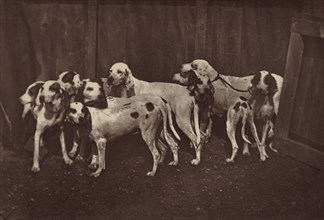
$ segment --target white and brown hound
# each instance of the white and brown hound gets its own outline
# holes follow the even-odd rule
[[[161,158],[160,154],[156,147],[157,131],[163,120],[163,131],[165,138],[170,145],[172,141],[168,139],[166,124],[167,117],[159,107],[150,102],[144,102],[139,101],[135,102],[129,102],[119,107],[113,108],[97,109],[99,108],[88,107],[79,102],[70,103],[70,108],[67,112],[67,116],[70,121],[75,124],[85,124],[89,127],[90,133],[90,138],[95,141],[98,149],[99,162],[99,166],[97,170],[90,175],[98,177],[105,168],[105,155],[106,143],[111,142],[117,138],[137,131],[139,129],[143,139],[151,152],[153,157],[153,170],[147,173],[148,176],[154,176]]]
[[[207,61],[200,59],[196,59],[189,63],[183,64],[181,69],[181,73],[177,73],[173,75],[173,80],[178,82],[184,85],[188,85],[188,76],[187,72],[191,70],[195,70],[200,76],[207,76],[212,82],[213,86],[215,90],[214,97],[213,107],[211,111],[212,115],[222,116],[239,98],[241,96],[248,99],[252,96],[248,91],[249,86],[252,79],[255,75],[250,75],[242,77],[238,77],[219,74]],[[278,110],[281,92],[283,81],[283,77],[276,74],[272,74],[277,84],[278,90],[273,96],[274,106],[274,111],[277,115]],[[210,121],[208,131],[208,135],[211,135],[212,121]]]
[[[236,139],[236,130],[238,122],[242,120],[241,134],[244,141],[244,145],[243,154],[249,154],[248,148],[247,144],[251,144],[247,137],[245,133],[246,122],[248,122],[252,134],[257,144],[260,154],[260,160],[263,161],[265,160],[264,150],[261,148],[260,139],[259,140],[254,120],[254,113],[252,107],[246,98],[240,96],[235,103],[231,106],[229,108],[227,112],[227,117],[226,126],[227,134],[232,146],[232,153],[231,157],[226,159],[226,162],[234,162],[238,149],[238,145]]]
[[[34,153],[32,171],[36,172],[40,171],[39,160],[39,153],[40,141],[45,130],[52,126],[59,125],[61,130],[60,137],[60,141],[63,157],[66,164],[72,164],[73,161],[69,158],[66,151],[66,147],[64,133],[63,129],[64,125],[63,123],[64,115],[65,110],[67,109],[69,104],[69,100],[67,92],[62,88],[58,82],[53,80],[49,80],[44,83],[39,90],[38,94],[36,98],[34,107],[31,110],[36,120],[36,130],[34,136]]]
[[[78,89],[82,86],[83,82],[81,80],[80,76],[77,72],[73,71],[65,71],[60,74],[58,79],[57,81],[61,86],[68,94],[71,102],[73,102]]]
[[[129,94],[133,89],[133,94],[137,95],[142,94],[147,94],[156,95],[161,97],[167,101],[170,105],[173,112],[175,116],[176,121],[179,127],[189,139],[194,147],[196,152],[196,158],[190,162],[194,165],[198,165],[201,160],[201,147],[200,138],[201,140],[198,118],[198,114],[199,108],[194,98],[190,94],[186,87],[179,85],[171,83],[155,82],[148,82],[135,78],[127,64],[123,63],[116,63],[109,69],[108,83],[114,86],[123,87],[124,91],[123,94]],[[193,114],[194,127],[195,133],[192,127],[192,122],[191,120]]]
[[[129,98],[106,97],[105,95],[106,79],[102,78],[97,78],[93,79],[89,79],[83,80],[83,85],[80,89],[77,95],[76,99],[78,102],[82,102],[86,106],[98,108],[113,108],[120,107],[128,103],[141,101],[142,102],[150,102],[159,107],[161,111],[167,115],[170,129],[176,138],[180,141],[180,138],[175,129],[173,123],[170,105],[167,102],[167,101],[160,97],[152,95],[139,95],[133,96]],[[160,162],[163,161],[166,153],[167,147],[162,140],[165,140],[162,131],[160,137],[157,144],[161,152],[161,158]],[[177,145],[172,136],[168,138],[171,139],[173,143],[171,149],[174,155],[174,161],[170,162],[169,165],[178,165],[178,156]],[[75,135],[76,139],[74,141],[73,147],[69,153],[69,156],[74,157],[77,153],[80,140],[79,135]],[[89,167],[93,169],[97,168],[98,162],[97,157],[97,153],[96,149],[92,147],[92,159]],[[84,150],[84,146],[81,142],[79,153],[76,157],[77,160],[83,160]],[[76,132],[84,133],[80,129]]]

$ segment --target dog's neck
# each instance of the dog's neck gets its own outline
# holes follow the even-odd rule
[[[208,71],[208,76],[209,78],[212,82],[217,80],[221,74],[218,73],[214,68],[210,66],[210,71]]]

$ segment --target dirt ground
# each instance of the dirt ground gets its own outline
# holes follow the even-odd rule
[[[256,148],[251,148],[251,156],[238,155],[235,163],[226,163],[225,158],[229,156],[231,151],[230,143],[222,133],[219,137],[213,136],[211,140],[204,148],[202,154],[202,163],[198,166],[191,166],[190,161],[193,157],[193,150],[185,147],[180,148],[180,164],[175,167],[168,166],[167,162],[171,160],[171,153],[167,154],[166,162],[160,165],[156,177],[148,177],[144,174],[152,168],[152,157],[139,136],[130,136],[108,148],[106,171],[97,179],[89,176],[90,171],[86,163],[77,161],[71,166],[65,165],[58,151],[52,154],[48,153],[42,160],[40,173],[34,175],[30,170],[32,163],[32,153],[25,153],[15,154],[2,151],[0,166],[0,219],[150,219],[284,219],[324,219],[324,172],[313,168],[279,153],[268,152],[270,157],[266,162],[260,162],[258,153]]]

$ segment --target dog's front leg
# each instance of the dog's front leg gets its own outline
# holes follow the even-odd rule
[[[70,157],[74,158],[77,152],[79,146],[80,140],[79,133],[77,129],[75,129],[74,132],[73,142],[73,146],[71,150],[68,154]]]
[[[68,164],[69,165],[73,163],[73,160],[70,159],[67,153],[65,139],[64,132],[63,128],[64,129],[62,125],[60,128],[61,129],[60,134],[60,141],[62,153],[65,164]]]
[[[34,136],[34,150],[33,161],[33,165],[31,169],[31,171],[35,172],[39,172],[40,171],[39,162],[39,155],[40,139],[43,132],[43,130],[36,129]]]
[[[263,127],[262,135],[261,144],[261,149],[262,155],[260,155],[261,159],[261,161],[265,161],[268,156],[265,150],[266,142],[266,138],[267,138],[270,127],[270,122],[268,121],[267,120]]]
[[[105,168],[105,153],[107,140],[105,138],[101,138],[97,141],[96,142],[98,150],[99,164],[98,169],[94,172],[89,175],[91,176],[98,177]]]

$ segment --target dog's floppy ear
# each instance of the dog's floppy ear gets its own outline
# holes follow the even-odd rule
[[[264,81],[264,83],[268,85],[268,94],[272,96],[273,95],[278,91],[278,88],[277,83],[275,79],[271,73],[270,72],[265,76]]]
[[[261,78],[261,72],[259,71],[255,73],[252,74],[254,75],[251,81],[251,83],[254,87],[255,86],[260,82]]]
[[[84,95],[83,93],[87,80],[83,80],[82,82],[82,86],[78,88],[76,93],[75,100],[76,102],[80,102],[83,103],[84,101]]]
[[[126,76],[125,84],[126,90],[130,90],[133,89],[134,85],[134,83],[132,77],[131,78],[132,73],[130,69],[128,68],[126,68],[125,71],[125,78]]]
[[[43,90],[43,86],[41,86],[39,90],[35,100],[35,104],[39,106],[39,105],[43,104],[43,101],[40,97]]]
[[[193,92],[196,87],[197,83],[199,79],[196,74],[193,70],[189,70],[187,73],[188,78],[188,82],[187,89],[191,92]]]
[[[193,70],[197,70],[198,68],[197,64],[192,62],[191,65],[191,66]]]

